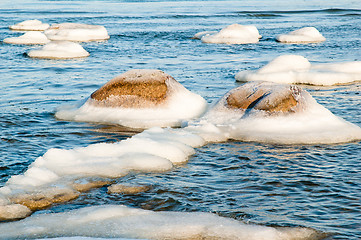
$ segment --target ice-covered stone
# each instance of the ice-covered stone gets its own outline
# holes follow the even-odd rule
[[[207,32],[201,32],[196,34],[193,38],[201,38],[202,42],[206,43],[227,44],[240,44],[257,43],[261,37],[256,27],[252,25],[248,25],[232,24],[215,33]]]
[[[73,41],[82,42],[95,41],[106,40],[110,38],[106,29],[104,26],[75,23],[63,23],[59,24],[54,24],[48,29],[44,33],[50,40],[55,41]]]
[[[43,33],[36,31],[30,31],[18,37],[14,37],[6,38],[2,41],[5,43],[14,44],[29,44],[27,45],[34,44],[46,44],[50,42],[50,41]]]
[[[35,19],[33,20],[27,20],[14,25],[8,27],[12,30],[25,31],[43,31],[49,28],[49,24],[42,23],[41,21]]]
[[[322,42],[326,40],[324,36],[314,27],[306,27],[299,29],[291,32],[287,34],[283,34],[279,35],[276,37],[277,41],[284,43],[315,43]]]
[[[36,50],[32,50],[27,53],[28,56],[33,58],[52,59],[62,59],[81,58],[89,56],[89,53],[79,44],[74,42],[64,41],[57,41],[55,42],[51,42],[45,45],[40,49]]]

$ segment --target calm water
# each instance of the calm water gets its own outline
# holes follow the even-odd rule
[[[114,126],[59,121],[54,118],[55,109],[61,105],[85,99],[95,90],[113,77],[132,68],[153,68],[160,69],[171,75],[190,90],[201,95],[210,103],[240,84],[234,81],[234,75],[240,70],[258,68],[281,54],[300,54],[315,63],[334,62],[361,60],[361,2],[357,0],[335,1],[320,1],[316,4],[303,1],[206,1],[158,1],[154,2],[134,1],[33,1],[4,1],[0,2],[0,39],[20,34],[7,29],[9,25],[30,19],[38,19],[47,23],[75,22],[102,25],[106,27],[111,37],[108,41],[81,44],[91,55],[86,59],[61,61],[49,60],[36,60],[25,57],[24,53],[35,47],[11,45],[0,43],[0,137],[0,186],[4,185],[10,176],[23,173],[32,162],[52,147],[69,149],[94,143],[120,141],[134,131]],[[152,185],[151,191],[131,196],[108,195],[105,188],[97,189],[70,203],[35,213],[60,212],[80,207],[106,203],[119,204],[152,210],[189,211],[211,212],[252,223],[281,226],[306,226],[334,234],[331,239],[361,239],[361,146],[360,142],[334,145],[271,145],[255,143],[229,142],[200,147],[187,164],[167,173],[128,176],[117,181],[122,182]],[[345,86],[325,87],[303,86],[324,106],[345,119],[361,126],[360,97],[360,83]],[[256,25],[263,37],[259,44],[235,45],[211,45],[190,39],[195,33],[206,30],[217,30],[233,23]],[[275,42],[275,36],[305,26],[315,26],[328,40],[321,44],[300,45],[286,45]]]

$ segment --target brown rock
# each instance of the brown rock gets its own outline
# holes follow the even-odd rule
[[[44,209],[50,206],[55,203],[60,203],[67,202],[76,198],[79,197],[79,192],[73,191],[75,190],[65,189],[52,189],[49,191],[40,192],[36,193],[20,194],[9,197],[10,201],[19,204],[23,205],[27,207],[33,211],[41,209]]]
[[[271,113],[275,113],[279,112],[284,113],[295,112],[296,107],[298,103],[297,99],[301,92],[300,88],[296,86],[292,86],[276,84],[268,84],[258,83],[257,85],[254,83],[243,85],[231,91],[230,92],[226,100],[227,106],[231,108],[235,108],[247,110],[251,110],[253,109],[258,110],[262,110]]]
[[[74,189],[80,192],[86,192],[94,188],[99,188],[104,186],[107,185],[111,184],[111,181],[88,181],[90,182],[82,183],[74,183],[73,186]]]
[[[148,186],[134,186],[118,184],[115,184],[109,187],[108,188],[108,193],[114,193],[131,194],[135,194],[148,191],[151,188]]]
[[[105,107],[117,107],[132,108],[153,107],[165,102],[169,93],[168,82],[172,81],[175,82],[177,81],[169,75],[159,70],[135,69],[136,70],[131,70],[116,77],[91,94],[91,99],[96,100],[92,104]]]

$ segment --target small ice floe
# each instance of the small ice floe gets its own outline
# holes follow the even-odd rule
[[[169,171],[176,165],[186,163],[191,155],[195,153],[194,148],[205,144],[204,139],[198,136],[180,129],[171,129],[151,128],[126,140],[115,143],[101,143],[68,150],[62,149],[50,149],[42,156],[37,158],[22,175],[12,176],[0,190],[0,219],[7,220],[22,218],[28,216],[31,212],[48,207],[55,203],[63,203],[77,198],[81,192],[85,192],[91,189],[111,184],[111,179],[123,177],[130,173],[144,173]],[[114,186],[109,190],[116,192],[119,186]]]
[[[40,32],[36,31],[30,31],[18,37],[14,37],[6,38],[2,41],[5,43],[14,44],[25,44],[29,45],[34,44],[46,44],[50,42],[50,41],[46,36],[46,35]]]
[[[155,126],[181,126],[182,122],[194,118],[198,117],[206,110],[207,104],[205,100],[200,96],[191,92],[185,88],[171,76],[159,70],[135,69],[137,70],[131,70],[116,77],[94,92],[86,102],[79,107],[65,107],[61,108],[57,111],[55,116],[60,119],[77,121],[98,122],[113,123],[135,128],[147,128]]]
[[[283,34],[279,35],[276,37],[277,41],[284,43],[315,43],[322,42],[326,40],[320,32],[314,27],[305,27],[291,32],[287,34]]]
[[[36,20],[27,20],[14,25],[8,27],[12,30],[25,31],[43,31],[49,28],[49,24],[42,23],[41,21],[34,19]]]
[[[199,135],[209,142],[225,141],[229,139],[281,144],[326,144],[355,141],[361,140],[361,128],[338,117],[316,102],[309,93],[297,86],[284,85],[268,82],[250,82],[232,90],[223,97],[200,119],[189,123],[187,130]]]
[[[202,32],[195,34],[194,38],[199,39],[204,43],[227,44],[240,44],[257,43],[261,37],[256,27],[252,25],[247,25],[233,24],[224,28],[218,32]]]
[[[280,83],[303,84],[327,86],[339,84],[345,84],[361,80],[361,61],[327,64],[311,64],[307,59],[302,56],[296,55],[283,55],[276,58],[258,70],[246,70],[238,72],[235,77],[236,80],[241,82],[254,81],[267,81]]]
[[[33,58],[52,59],[62,59],[81,58],[89,56],[89,53],[79,44],[74,42],[64,41],[57,41],[55,42],[51,42],[47,44],[40,49],[36,50],[32,50],[27,53],[28,56]]]
[[[212,213],[152,211],[132,208],[121,205],[105,205],[101,206],[92,206],[61,213],[57,213],[39,214],[20,221],[14,222],[4,223],[0,225],[0,239],[44,238],[67,237],[73,236],[86,237],[120,238],[139,239],[213,239],[236,240],[307,240],[316,240],[325,238],[326,234],[315,230],[311,228],[299,227],[273,227],[251,224],[247,224],[233,219],[222,217]]]
[[[59,24],[54,24],[48,29],[44,33],[50,40],[55,41],[73,41],[82,42],[95,41],[106,40],[110,38],[106,29],[104,26],[73,23],[63,23]]]

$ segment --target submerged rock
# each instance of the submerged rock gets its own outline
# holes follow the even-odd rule
[[[299,29],[286,34],[279,35],[276,37],[277,41],[284,43],[313,43],[322,42],[326,40],[320,32],[314,27],[306,27]]]
[[[49,24],[45,24],[40,21],[35,19],[36,20],[27,20],[14,25],[8,27],[12,30],[25,31],[43,31],[49,28]]]
[[[114,193],[131,194],[136,194],[148,191],[150,190],[150,187],[148,186],[127,185],[124,184],[114,184],[108,187],[108,193],[110,194]]]

